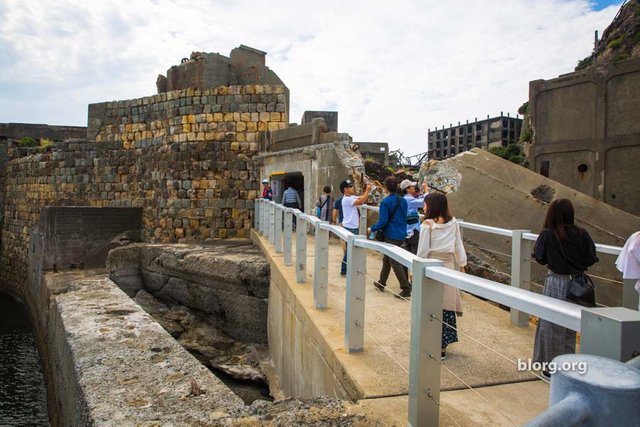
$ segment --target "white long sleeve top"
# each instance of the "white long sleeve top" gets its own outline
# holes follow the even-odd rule
[[[466,266],[467,262],[467,257],[464,248],[458,222],[454,217],[451,221],[443,224],[439,224],[434,221],[428,220],[422,223],[420,230],[420,238],[417,253],[418,257],[428,258],[430,252],[448,253],[454,255],[455,263],[454,269]]]

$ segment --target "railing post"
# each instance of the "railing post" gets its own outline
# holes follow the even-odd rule
[[[259,231],[260,221],[260,199],[255,199],[254,202],[254,230]]]
[[[261,209],[260,216],[261,214],[260,223],[260,232],[263,236],[265,235],[268,221],[267,210],[268,212],[268,206],[265,201],[265,199],[261,199]]]
[[[275,213],[276,205],[273,201],[269,202],[269,229],[267,235],[268,233],[268,241],[271,245],[275,243]]]
[[[349,352],[363,352],[364,344],[365,310],[366,251],[364,248],[361,248],[354,245],[355,240],[363,237],[350,234],[347,241],[348,251],[345,301],[345,349]]]
[[[622,306],[634,310],[640,310],[639,299],[638,293],[635,288],[636,279],[623,279]]]
[[[293,215],[291,209],[286,209],[284,213],[284,242],[283,246],[284,258],[284,266],[290,266],[292,262],[292,217]]]
[[[360,216],[359,221],[359,235],[366,236],[367,226],[367,210],[366,205],[361,205],[359,209]]]
[[[306,256],[307,250],[307,221],[300,216],[297,216],[296,237],[296,273],[297,283],[304,283],[306,280],[306,268],[307,260]]]
[[[580,350],[581,354],[588,354],[605,357],[625,362],[635,357],[640,345],[640,312],[622,307],[609,307],[605,308],[586,308],[582,309]]]
[[[531,241],[523,239],[523,234],[531,232],[528,230],[512,230],[511,269],[511,286],[522,289],[530,290],[531,259],[532,243]],[[529,314],[512,308],[511,307],[510,312],[511,323],[517,326],[527,326],[529,323]]]
[[[440,378],[441,374],[440,359],[442,332],[442,323],[438,319],[442,320],[442,309],[443,287],[441,283],[425,277],[425,267],[440,267],[444,265],[443,261],[421,259],[413,261],[412,270],[411,327],[410,348],[409,397],[408,425],[413,426],[437,426],[439,422],[440,388]]]
[[[275,212],[275,253],[282,253],[283,223],[283,210],[284,206],[280,205],[276,205]]]
[[[328,230],[322,230],[321,225],[329,223],[325,221],[318,221],[315,226],[315,245],[314,262],[314,301],[316,309],[325,309],[328,305],[328,250],[329,234]]]

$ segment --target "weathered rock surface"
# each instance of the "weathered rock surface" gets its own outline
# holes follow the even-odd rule
[[[268,290],[269,286],[269,265],[259,250],[246,240],[224,241],[215,245],[184,245],[136,244],[111,250],[107,264],[110,277],[132,298],[142,289],[170,304],[188,307],[211,316],[208,320],[217,328],[237,340],[265,344],[267,339],[266,328]]]
[[[260,362],[255,344],[246,344],[234,339],[219,331],[212,323],[218,323],[210,317],[181,306],[169,306],[159,301],[150,294],[144,290],[140,290],[134,300],[182,345],[202,363],[210,368],[222,371],[239,380],[266,381],[264,375],[259,367]]]

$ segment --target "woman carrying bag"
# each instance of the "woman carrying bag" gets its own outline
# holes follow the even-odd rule
[[[429,193],[424,200],[425,221],[421,224],[417,255],[422,258],[433,258],[444,261],[444,267],[463,272],[467,263],[467,259],[463,244],[458,222],[451,214],[448,208],[448,203],[445,195],[438,193]],[[462,308],[461,295],[459,289],[443,284],[443,316],[441,359],[446,359],[446,349],[449,344],[458,341],[456,321],[456,314],[462,315]]]
[[[588,267],[598,262],[595,245],[588,232],[574,224],[575,211],[571,201],[567,199],[557,199],[550,203],[546,216],[543,229],[535,243],[533,257],[539,264],[547,266],[548,272],[545,282],[543,294],[561,300],[567,300],[567,293],[572,276],[584,273]],[[556,356],[575,352],[576,332],[554,324],[543,319],[539,319],[535,335],[533,361],[549,364]],[[549,377],[548,370],[543,369],[542,375]]]

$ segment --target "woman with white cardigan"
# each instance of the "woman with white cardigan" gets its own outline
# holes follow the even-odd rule
[[[425,219],[421,226],[417,255],[422,258],[429,258],[443,260],[445,267],[464,272],[464,267],[468,263],[462,240],[459,224],[449,211],[446,196],[440,193],[430,193],[425,197],[424,204]],[[443,320],[441,359],[446,359],[446,349],[449,344],[458,341],[456,321],[456,314],[462,315],[462,304],[460,291],[454,287],[443,285]]]

